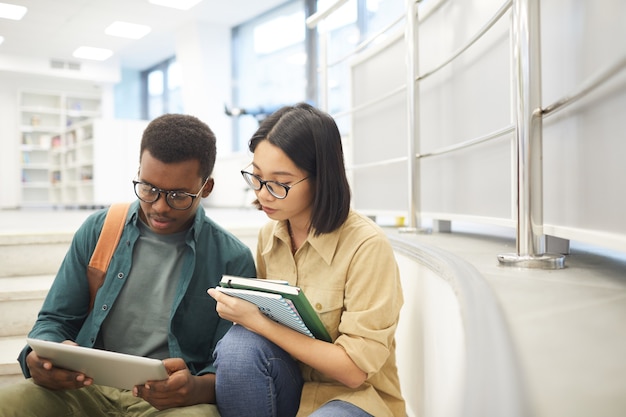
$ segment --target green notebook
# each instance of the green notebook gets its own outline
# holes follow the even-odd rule
[[[269,280],[224,275],[220,284],[225,293],[242,298],[254,303],[269,317],[302,333],[328,342],[332,342],[331,338],[319,317],[299,287],[291,286],[287,284]],[[230,289],[246,291],[227,291]]]

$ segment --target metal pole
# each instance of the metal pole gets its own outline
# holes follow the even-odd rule
[[[319,64],[320,72],[320,98],[319,105],[323,111],[329,111],[328,100],[328,34],[326,30],[326,25],[323,19],[317,26],[319,35],[320,57],[320,66]]]
[[[408,170],[408,226],[400,229],[400,231],[405,232],[416,232],[420,227],[419,215],[420,209],[419,184],[419,167],[416,155],[416,148],[419,141],[419,130],[418,126],[419,112],[419,99],[418,88],[416,84],[418,65],[418,32],[417,28],[418,20],[418,10],[416,0],[405,0],[406,12],[405,42],[406,54],[406,67],[407,71],[406,78],[407,130],[408,158],[407,162]]]
[[[513,0],[513,40],[517,103],[516,110],[517,125],[516,134],[517,216],[517,254],[499,254],[498,259],[501,265],[548,269],[564,268],[564,255],[544,254],[543,217],[543,200],[542,139],[541,86],[540,27],[539,0]]]

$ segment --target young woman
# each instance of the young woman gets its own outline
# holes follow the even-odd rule
[[[398,270],[392,249],[382,230],[370,220],[350,209],[350,191],[345,171],[340,134],[333,118],[306,103],[290,107],[284,107],[265,119],[250,141],[253,162],[242,174],[257,196],[255,204],[273,220],[260,230],[257,251],[257,277],[284,280],[301,288],[317,312],[332,338],[332,343],[311,338],[266,318],[255,305],[212,289],[208,293],[216,299],[218,315],[236,323],[219,343],[215,353],[217,402],[221,417],[270,416],[405,416],[405,406],[401,395],[395,360],[395,332],[403,299]]]

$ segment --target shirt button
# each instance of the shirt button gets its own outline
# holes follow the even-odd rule
[[[316,310],[318,310],[318,311],[322,309],[322,304],[320,303],[316,303],[315,306]]]
[[[118,272],[117,278],[119,279],[123,279],[124,277],[124,273],[120,272],[119,274]]]
[[[109,308],[108,307],[106,304],[102,306],[102,310],[105,311]]]

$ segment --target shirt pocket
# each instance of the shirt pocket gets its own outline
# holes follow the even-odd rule
[[[343,311],[344,299],[343,289],[335,290],[326,288],[312,287],[302,288],[306,296],[313,308],[320,318],[333,340],[337,338],[339,334],[338,329],[341,317]]]

